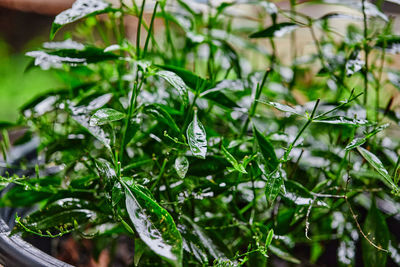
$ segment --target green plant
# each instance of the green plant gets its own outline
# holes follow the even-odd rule
[[[25,218],[17,217],[15,231],[52,238],[73,232],[79,238],[91,238],[101,246],[95,249],[101,250],[116,242],[115,235],[129,235],[135,243],[135,264],[152,266],[168,263],[172,265],[261,266],[272,263],[271,254],[291,263],[323,261],[324,246],[335,244],[339,265],[355,265],[356,248],[360,243],[365,266],[384,266],[388,258],[398,264],[398,237],[389,229],[386,220],[398,221],[399,139],[387,133],[388,122],[398,126],[399,116],[391,107],[393,97],[385,108],[379,95],[388,91],[388,82],[399,88],[400,73],[389,69],[389,53],[395,52],[400,42],[400,37],[392,34],[391,21],[374,5],[366,1],[345,2],[360,11],[359,16],[333,13],[315,19],[300,12],[294,0],[289,11],[281,9],[270,1],[243,1],[248,8],[254,8],[261,18],[270,16],[272,22],[265,28],[263,19],[233,16],[237,3],[210,4],[203,9],[194,1],[158,1],[151,7],[153,11],[149,22],[144,19],[146,3],[114,6],[99,0],[78,0],[71,9],[56,16],[50,37],[66,24],[82,20],[76,31],[65,35],[86,40],[84,44],[69,40],[45,43],[43,50],[28,53],[34,60],[34,64],[45,69],[56,68],[65,81],[65,89],[39,96],[23,106],[19,125],[29,125],[28,134],[41,137],[38,152],[45,160],[39,167],[26,164],[24,168],[36,168],[38,174],[33,178],[11,176],[2,178],[2,185],[15,184],[0,200],[2,206],[30,206],[37,203],[39,209]],[[308,32],[315,51],[301,58],[296,44],[299,30]],[[279,55],[279,38],[291,32],[291,63],[284,65]],[[125,39],[124,16],[138,17],[136,43]],[[344,36],[331,28],[331,21],[339,18],[363,22],[363,30],[356,24],[349,24]],[[154,32],[156,18],[163,22],[164,30]],[[309,258],[297,252],[303,247],[311,251]],[[46,174],[48,166],[58,166],[58,172]],[[6,158],[7,138],[3,138],[2,147]],[[95,19],[98,14],[104,14],[106,20]],[[398,132],[398,127],[391,126],[391,131]],[[371,98],[372,87],[377,95]]]

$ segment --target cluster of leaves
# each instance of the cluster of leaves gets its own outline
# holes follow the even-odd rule
[[[15,231],[53,238],[72,232],[78,237],[95,239],[97,251],[107,248],[122,234],[131,236],[135,243],[134,264],[153,266],[167,262],[172,265],[261,266],[273,262],[271,255],[292,263],[320,261],[326,246],[334,246],[339,265],[354,265],[360,252],[366,266],[384,266],[387,260],[400,264],[398,236],[390,232],[387,221],[398,223],[399,140],[389,137],[389,133],[398,131],[400,116],[392,107],[393,97],[384,106],[379,95],[387,95],[389,83],[400,89],[400,73],[388,67],[390,54],[398,51],[400,37],[392,34],[392,22],[377,6],[366,1],[328,1],[355,9],[357,15],[330,13],[316,19],[299,12],[295,0],[288,11],[266,1],[240,1],[203,4],[193,0],[162,1],[112,5],[102,0],[77,0],[73,6],[56,17],[50,35],[52,39],[64,25],[80,21],[74,32],[65,32],[65,40],[45,43],[43,49],[26,54],[35,59],[28,68],[57,69],[66,86],[39,96],[22,107],[22,117],[18,124],[1,124],[3,129],[27,125],[28,131],[14,146],[39,139],[38,152],[41,159],[40,164],[28,162],[11,168],[36,168],[36,178],[1,177],[2,188],[10,184],[0,200],[2,206],[28,207],[36,205],[39,209],[24,218],[17,217]],[[308,32],[315,50],[305,55],[299,55],[297,31]],[[137,16],[138,26],[134,43],[125,37],[124,17]],[[278,42],[290,36],[291,64],[284,64],[280,58]],[[344,35],[334,29],[331,24],[338,18],[350,22]],[[2,148],[5,160],[9,156],[7,131],[3,131]],[[244,6],[260,15],[250,18],[240,11]],[[150,20],[144,20],[145,10],[152,10]],[[164,30],[154,28],[161,20]],[[311,0],[309,4],[325,3]],[[302,251],[312,251],[306,257]]]

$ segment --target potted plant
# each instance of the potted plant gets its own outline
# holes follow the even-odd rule
[[[289,11],[265,1],[223,2],[205,4],[195,1],[159,1],[112,5],[104,0],[79,0],[55,18],[49,37],[61,40],[44,43],[41,49],[26,54],[34,59],[28,68],[57,69],[66,87],[37,96],[21,108],[22,116],[17,125],[4,124],[3,129],[24,125],[29,128],[19,143],[36,140],[38,161],[21,160],[10,165],[11,170],[21,169],[34,170],[31,174],[5,172],[1,179],[4,190],[0,203],[4,207],[28,207],[31,211],[26,217],[17,212],[10,239],[2,235],[0,247],[12,247],[4,265],[19,265],[21,258],[30,266],[62,266],[61,261],[41,262],[42,255],[33,248],[9,245],[13,238],[22,242],[18,234],[52,238],[72,236],[77,240],[91,240],[94,259],[106,251],[109,256],[105,262],[110,265],[118,248],[119,236],[126,236],[133,247],[127,264],[146,266],[167,265],[263,266],[284,260],[296,264],[317,264],[332,259],[338,264],[358,264],[363,260],[366,266],[383,266],[388,261],[398,263],[396,235],[387,225],[397,225],[399,140],[388,134],[389,121],[396,126],[400,118],[391,106],[393,98],[381,99],[388,90],[386,80],[398,88],[400,76],[396,70],[387,70],[389,54],[396,51],[400,38],[392,33],[390,20],[374,5],[366,1],[347,5],[358,11],[357,15],[332,13],[314,18],[302,12],[293,0]],[[136,40],[125,39],[124,18],[130,16],[137,17]],[[296,42],[304,36],[297,33],[306,33],[315,50],[302,56]],[[289,64],[283,64],[279,47],[289,42],[292,53]],[[349,25],[342,35],[332,29],[332,20],[345,19]],[[11,143],[3,130],[2,146],[5,159]],[[162,21],[163,27],[154,32],[155,19]],[[252,10],[260,15],[249,18],[243,10]],[[149,20],[144,19],[145,10],[152,10]],[[73,31],[66,26],[80,21]],[[398,131],[398,127],[390,126],[390,131]],[[363,25],[349,24],[353,20]]]

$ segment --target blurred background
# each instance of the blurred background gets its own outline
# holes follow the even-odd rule
[[[25,72],[26,67],[31,60],[23,54],[28,51],[38,48],[41,43],[49,40],[48,36],[53,18],[60,12],[70,7],[75,0],[0,0],[0,112],[0,121],[15,122],[18,117],[18,108],[24,103],[36,95],[46,91],[56,89],[62,87],[62,81],[55,72],[49,71],[42,71],[37,67]],[[321,14],[337,11],[341,9],[346,9],[345,7],[320,5],[307,5],[305,0],[297,0],[297,2],[305,3],[298,7],[303,12],[312,16],[321,16]],[[400,12],[400,6],[394,4],[389,1],[385,1],[383,7],[385,14],[397,17]],[[284,46],[289,46],[288,40],[282,39],[280,46],[280,52],[284,55],[287,51]],[[289,1],[273,1],[283,8],[289,8]],[[309,36],[299,33],[302,37],[301,39],[306,50]],[[237,12],[245,13],[249,16],[255,16],[254,12],[245,9]],[[397,32],[400,27],[398,19],[394,19],[394,28]],[[128,21],[126,26],[133,28],[135,27],[135,21]],[[207,2],[207,0],[187,0],[195,2]],[[345,24],[338,23],[337,28],[344,27]],[[136,33],[128,29],[127,32]],[[130,37],[134,39],[135,35]]]

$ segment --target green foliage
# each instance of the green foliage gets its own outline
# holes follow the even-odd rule
[[[34,234],[45,237],[55,237],[77,232],[77,238],[101,238],[108,241],[96,246],[97,254],[115,241],[118,234],[128,235],[135,243],[134,262],[142,266],[168,265],[179,266],[272,266],[276,258],[295,264],[306,262],[330,266],[334,262],[324,262],[325,244],[337,249],[337,266],[356,265],[355,254],[368,266],[384,266],[386,262],[397,260],[398,236],[388,225],[398,225],[399,172],[400,166],[399,112],[392,106],[393,98],[386,99],[390,84],[399,87],[398,71],[389,69],[390,53],[396,52],[399,38],[391,32],[391,21],[373,4],[363,0],[360,5],[344,3],[351,8],[357,9],[366,29],[350,23],[359,18],[340,13],[328,13],[316,19],[299,12],[293,0],[290,12],[266,1],[239,1],[248,8],[255,8],[261,18],[270,17],[272,22],[232,16],[238,7],[236,2],[217,4],[209,0],[209,6],[191,1],[157,1],[155,5],[141,1],[113,6],[102,0],[77,0],[73,7],[57,16],[50,34],[78,39],[83,43],[68,39],[44,44],[42,49],[26,54],[35,59],[29,68],[56,69],[66,88],[39,95],[23,106],[21,117],[17,124],[2,123],[2,151],[6,160],[9,148],[35,138],[39,139],[38,154],[43,159],[37,167],[26,161],[12,167],[36,170],[36,178],[9,176],[0,178],[1,188],[14,184],[1,196],[0,205],[20,207],[38,205],[39,209],[23,218],[17,216],[14,233]],[[137,42],[129,41],[122,26],[124,16],[138,17]],[[302,56],[297,45],[298,31],[309,31],[314,48]],[[6,130],[19,126],[28,127],[27,135],[11,144]],[[281,38],[290,38],[290,63],[279,57]],[[349,24],[343,37],[330,25],[336,19],[345,19]],[[154,28],[156,19],[163,20],[164,30]],[[47,175],[49,166],[57,166],[56,170]],[[144,14],[151,10],[151,19],[146,21]],[[71,28],[61,29],[70,23]]]

